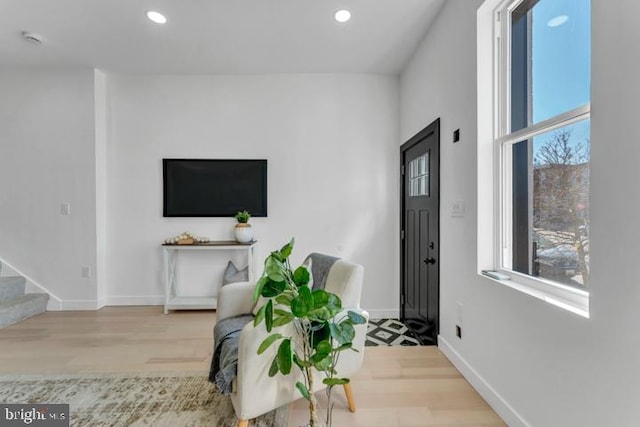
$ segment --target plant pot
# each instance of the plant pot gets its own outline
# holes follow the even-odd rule
[[[235,225],[234,233],[236,240],[240,243],[247,243],[253,241],[253,230],[251,225],[247,223],[239,223]]]

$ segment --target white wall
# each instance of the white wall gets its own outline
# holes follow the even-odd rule
[[[0,258],[48,289],[53,295],[66,302],[65,308],[86,308],[95,298],[95,278],[81,278],[81,266],[87,266],[94,270],[96,258],[96,230],[94,136],[94,99],[93,70],[53,70],[33,71],[17,70],[0,70],[0,184]],[[71,203],[71,215],[62,217],[60,208],[63,202]]]
[[[311,250],[333,254],[361,263],[365,268],[365,284],[362,306],[379,315],[398,315],[398,212],[397,143],[399,134],[398,78],[362,75],[268,75],[262,76],[109,76],[111,125],[108,152],[107,226],[109,239],[106,262],[109,267],[107,304],[159,303],[162,292],[160,243],[164,239],[188,230],[213,239],[232,239],[233,218],[162,218],[162,158],[266,158],[269,163],[269,193],[268,218],[252,218],[258,244],[258,274],[265,255],[296,236],[294,260],[300,262]],[[186,262],[192,274],[184,273],[193,290],[205,292],[214,285],[230,255],[203,267],[207,260],[203,255]]]
[[[640,320],[640,288],[637,266],[639,233],[637,223],[640,200],[636,186],[640,179],[638,166],[640,131],[637,126],[637,101],[640,97],[640,64],[635,55],[640,34],[635,18],[640,12],[640,5],[629,0],[614,2],[593,2],[591,223],[592,261],[591,319],[585,319],[476,275],[477,195],[476,172],[476,10],[482,1],[448,0],[415,56],[401,77],[401,140],[406,140],[438,116],[442,118],[441,185],[441,346],[510,424],[546,427],[587,426],[636,426],[640,417],[638,401],[640,386],[640,334],[636,331]],[[450,218],[449,203],[453,200],[465,200],[466,217]],[[463,303],[463,340],[455,337],[456,302]],[[451,144],[451,131],[461,127],[461,143]]]

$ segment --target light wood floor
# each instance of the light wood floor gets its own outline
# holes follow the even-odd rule
[[[211,311],[189,312],[184,311],[163,315],[161,307],[108,307],[99,311],[79,312],[49,312],[0,330],[0,373],[111,373],[134,372],[196,372],[207,375],[212,352],[212,331],[216,313]],[[366,347],[364,367],[351,381],[358,411],[353,414],[348,412],[342,388],[335,388],[334,426],[420,426],[483,427],[506,426],[503,422],[461,376],[436,347]],[[303,425],[307,419],[307,410],[304,400],[291,405],[291,426]]]

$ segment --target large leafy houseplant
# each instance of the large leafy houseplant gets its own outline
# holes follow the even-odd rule
[[[313,290],[309,287],[311,280],[311,273],[305,265],[292,269],[289,259],[293,249],[294,239],[266,258],[264,271],[255,288],[254,295],[254,304],[262,296],[267,300],[257,312],[254,322],[255,327],[263,323],[270,334],[260,345],[257,351],[261,355],[269,347],[278,343],[278,348],[269,370],[269,376],[272,377],[279,373],[289,375],[295,366],[303,373],[304,382],[298,381],[296,387],[309,404],[311,427],[318,426],[318,402],[313,392],[314,386],[314,370],[324,374],[323,382],[326,386],[327,397],[328,401],[325,422],[330,427],[332,417],[331,390],[336,385],[348,384],[350,379],[337,377],[336,367],[341,353],[345,351],[358,351],[351,346],[355,335],[354,325],[365,323],[366,319],[358,313],[351,311],[343,313],[341,300],[336,294],[320,289]],[[294,328],[278,328],[291,323]],[[290,336],[284,331],[291,331]]]

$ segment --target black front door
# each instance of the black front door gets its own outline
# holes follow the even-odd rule
[[[401,202],[401,289],[400,302],[401,320],[415,332],[422,344],[436,346],[439,329],[439,118],[401,146],[402,197]]]

